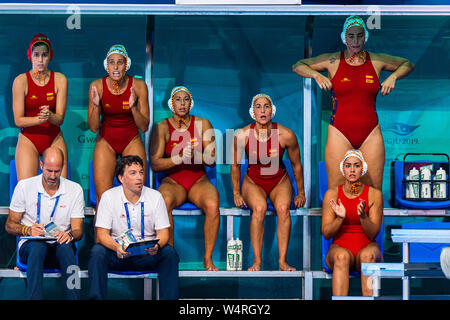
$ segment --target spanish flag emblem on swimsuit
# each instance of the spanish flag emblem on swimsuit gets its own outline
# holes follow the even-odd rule
[[[277,157],[278,155],[278,149],[269,149],[269,157]]]
[[[129,102],[127,101],[123,101],[122,109],[123,108],[125,110],[130,109]]]
[[[366,75],[366,83],[374,83],[374,81],[373,76],[369,75]]]
[[[47,93],[46,95],[47,97],[47,101],[50,101],[54,99],[54,95],[52,91],[51,93]]]
[[[199,145],[198,140],[197,138],[192,138],[190,141],[193,147],[194,146],[195,147]]]

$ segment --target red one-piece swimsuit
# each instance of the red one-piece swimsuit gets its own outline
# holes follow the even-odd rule
[[[50,72],[50,78],[47,84],[43,86],[38,86],[33,80],[30,73],[26,73],[27,78],[28,90],[25,100],[25,117],[34,117],[39,114],[41,106],[48,105],[51,112],[56,113],[56,96],[55,89],[54,72]],[[21,128],[21,133],[29,139],[33,143],[40,155],[51,145],[56,137],[61,132],[60,127],[53,124],[47,121],[38,125],[24,128]]]
[[[106,84],[106,77],[102,78],[103,93],[101,101],[102,113],[102,121],[99,133],[110,145],[117,154],[121,154],[131,141],[139,132],[132,114],[129,104],[130,92],[133,82],[133,78],[129,76],[127,88],[122,94],[118,95],[111,93]]]
[[[341,52],[338,69],[331,81],[332,85],[333,110],[330,122],[336,128],[347,138],[354,148],[358,149],[377,125],[378,123],[378,117],[376,111],[376,97],[380,87],[379,78],[372,64],[369,53],[366,51],[366,62],[359,66],[351,66],[345,60],[344,53]]]
[[[333,243],[345,248],[351,251],[355,258],[360,250],[367,246],[371,241],[367,238],[360,221],[360,217],[357,211],[357,207],[363,199],[366,203],[366,215],[368,212],[368,200],[369,186],[365,185],[361,194],[357,197],[352,199],[347,197],[344,193],[342,184],[338,188],[338,199],[340,199],[346,210],[346,215],[342,224],[337,234],[333,239]]]
[[[195,125],[195,116],[191,115],[191,121],[187,130],[181,131],[175,129],[170,122],[168,118],[166,119],[169,129],[169,134],[170,136],[165,148],[165,157],[171,157],[173,151],[180,154],[185,146],[189,143],[191,143],[194,151],[202,152],[202,140],[198,134]],[[168,176],[178,183],[188,192],[193,185],[205,174],[205,169],[203,164],[193,164],[195,163],[188,164],[182,163],[168,170]]]
[[[277,123],[273,123],[273,132],[270,137],[266,142],[262,142],[258,141],[255,135],[255,123],[250,125],[249,136],[245,149],[248,159],[248,163],[247,175],[253,182],[261,187],[268,196],[272,190],[280,181],[284,176],[287,173],[282,160],[284,150],[279,143],[278,136]],[[269,161],[275,157],[277,157],[277,161]]]

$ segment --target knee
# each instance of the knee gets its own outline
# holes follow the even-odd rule
[[[363,249],[360,254],[360,259],[361,263],[369,263],[376,262],[376,253],[372,250],[365,250]]]
[[[47,252],[47,246],[45,242],[43,241],[33,241],[32,243],[31,241],[29,248],[30,248],[29,255],[32,256],[43,256],[45,259],[45,256]]]
[[[102,245],[97,243],[92,247],[90,255],[90,261],[100,261],[106,259],[107,255],[107,251],[108,249]]]
[[[178,264],[180,260],[179,261],[179,257],[175,249],[170,245],[165,245],[161,250],[161,252],[166,260],[171,263],[176,264]]]
[[[215,218],[219,217],[219,205],[218,201],[210,199],[209,199],[204,202],[203,208],[202,208],[206,215],[207,215],[211,218]]]
[[[164,193],[162,194],[167,210],[171,212],[175,207],[176,203],[175,202],[175,197],[169,194]]]
[[[338,251],[340,252],[336,252],[336,253],[334,256],[334,268],[343,269],[349,269],[350,267],[351,258],[349,253],[343,250]]]
[[[255,219],[255,221],[261,222],[264,221],[265,215],[267,210],[267,206],[264,202],[264,204],[258,204],[254,206],[252,214],[252,220]]]
[[[57,248],[57,254],[60,255],[71,258],[75,258],[75,254],[74,250],[73,245],[72,243],[67,244],[63,243],[65,244],[59,244]]]
[[[290,209],[289,205],[285,204],[283,204],[275,206],[275,209],[279,220],[281,221],[285,221],[290,219]]]
[[[34,263],[43,264],[47,254],[47,246],[45,242],[37,241],[32,241],[29,245],[28,249],[28,253],[24,256],[24,260],[23,261],[21,256],[21,261],[25,262],[27,264]]]

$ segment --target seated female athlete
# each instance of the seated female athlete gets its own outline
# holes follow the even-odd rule
[[[327,266],[333,271],[332,280],[332,286],[333,296],[348,296],[349,280],[349,272],[353,270],[361,271],[361,263],[378,262],[382,261],[382,255],[379,247],[375,240],[379,232],[383,217],[383,203],[381,191],[360,182],[361,177],[367,172],[368,167],[360,150],[349,150],[340,165],[340,170],[345,179],[344,184],[328,190],[325,194],[323,201],[322,216],[322,233],[326,240],[334,238],[325,260]],[[362,295],[367,296],[372,295],[371,277],[361,275]]]
[[[283,271],[292,271],[296,269],[288,265],[286,258],[290,235],[291,224],[290,215],[290,208],[292,197],[292,186],[282,160],[285,148],[291,162],[297,186],[298,194],[294,199],[295,208],[303,207],[305,200],[302,165],[300,159],[300,150],[295,133],[281,124],[272,122],[276,109],[268,95],[258,94],[253,99],[249,111],[255,122],[239,130],[234,139],[232,154],[231,176],[235,206],[242,208],[244,206],[251,208],[252,212],[250,231],[254,257],[253,265],[248,270],[253,271],[261,271],[263,238],[264,232],[264,219],[266,214],[268,196],[275,209],[278,219],[277,232],[279,255],[279,269]],[[240,180],[240,160],[245,149],[249,163],[247,172],[243,179],[241,191]]]
[[[163,179],[158,190],[163,196],[169,215],[170,225],[170,235],[169,244],[174,246],[174,226],[172,210],[187,201],[191,202],[205,213],[204,234],[205,251],[204,256],[204,268],[209,271],[215,271],[219,269],[213,264],[212,256],[220,224],[219,195],[217,190],[205,174],[205,165],[211,166],[215,164],[215,141],[214,132],[210,122],[206,119],[189,114],[195,104],[190,92],[185,86],[174,87],[168,102],[169,107],[173,113],[172,117],[166,119],[157,124],[152,134],[150,158],[153,171],[167,171],[168,175]]]

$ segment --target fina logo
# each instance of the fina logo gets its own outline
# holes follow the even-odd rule
[[[421,126],[419,125],[414,125],[414,126],[403,123],[397,122],[386,126],[384,129],[384,130],[393,132],[394,133],[398,135],[404,136],[410,134],[419,127]]]

